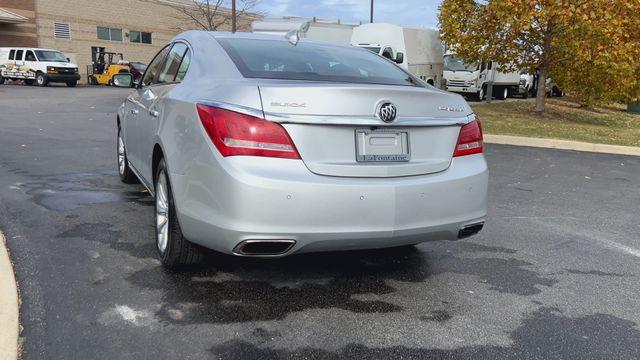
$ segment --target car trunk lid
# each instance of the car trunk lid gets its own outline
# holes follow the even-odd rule
[[[461,125],[469,121],[472,111],[460,96],[429,88],[402,86],[296,83],[285,83],[263,84],[259,86],[265,119],[281,123],[290,135],[306,166],[315,174],[348,177],[390,177],[420,175],[439,172],[447,169],[451,161]],[[392,122],[384,122],[376,114],[384,104],[394,104],[398,116]]]

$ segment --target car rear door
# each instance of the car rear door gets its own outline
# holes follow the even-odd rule
[[[146,177],[153,178],[152,169],[152,157],[156,139],[155,136],[158,132],[165,110],[165,97],[182,79],[177,79],[177,75],[185,57],[189,57],[187,45],[181,42],[175,42],[168,50],[160,66],[154,81],[147,89],[147,93],[142,96],[140,101],[147,110],[140,117],[138,123],[140,130],[139,144],[142,160],[138,170]]]
[[[166,46],[156,54],[146,71],[137,90],[127,98],[127,104],[128,112],[126,113],[127,119],[125,123],[125,144],[127,151],[127,155],[134,168],[149,182],[147,185],[152,184],[152,178],[141,171],[145,166],[144,161],[149,155],[144,153],[142,142],[144,142],[146,137],[153,136],[151,130],[141,127],[149,115],[149,111],[151,104],[157,97],[153,87],[160,69],[166,55],[169,50],[169,46]]]

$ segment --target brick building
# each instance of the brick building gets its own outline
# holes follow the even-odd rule
[[[126,60],[148,63],[157,52],[176,35],[187,29],[197,28],[191,20],[175,8],[179,6],[189,6],[192,0],[112,0],[106,1],[84,0],[0,0],[0,47],[11,46],[39,47],[60,50],[77,65],[84,80],[88,65],[92,64],[92,51],[99,50],[123,53]],[[251,19],[245,18],[238,20],[238,31],[249,31]],[[224,26],[219,30],[229,30],[229,26]]]

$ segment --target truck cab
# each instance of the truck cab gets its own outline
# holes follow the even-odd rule
[[[0,84],[2,84],[7,80],[22,80],[25,84],[30,85],[36,84],[40,86],[45,86],[52,82],[58,82],[65,83],[70,87],[75,87],[80,78],[77,65],[72,63],[62,52],[50,49],[10,47],[2,47],[0,50]]]
[[[479,101],[483,100],[486,96],[488,83],[492,81],[493,87],[492,91],[496,98],[503,100],[510,96],[521,93],[520,80],[520,76],[519,72],[501,72],[497,63],[489,61],[471,64],[467,64],[453,54],[449,53],[444,56],[444,69],[443,74],[446,90],[464,95],[475,97]]]
[[[411,27],[405,27],[393,24],[377,23],[359,25],[353,29],[351,45],[367,49],[394,62],[399,66],[422,80],[426,83],[439,88],[442,81],[443,57],[442,44],[437,30]]]

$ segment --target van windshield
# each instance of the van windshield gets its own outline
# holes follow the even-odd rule
[[[477,70],[477,65],[471,65],[465,64],[462,60],[455,57],[451,55],[444,55],[444,70],[453,71],[465,71],[472,72]]]
[[[286,41],[255,39],[228,39],[217,39],[245,78],[259,78],[289,80],[322,81],[409,86],[421,86],[407,73],[386,59],[360,48],[314,43],[300,42],[295,46]]]
[[[35,52],[37,57],[39,61],[60,62],[67,62],[67,59],[63,53],[57,51],[41,50],[36,50]]]

